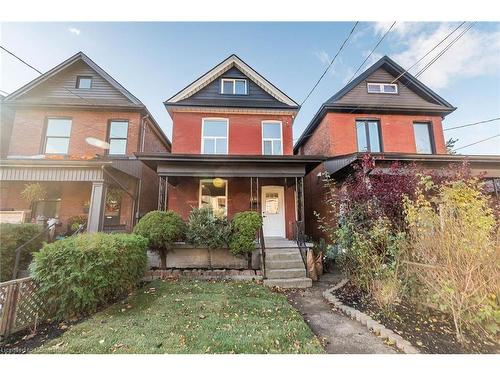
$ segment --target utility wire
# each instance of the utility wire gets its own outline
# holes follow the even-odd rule
[[[443,129],[443,131],[453,130],[456,129],[472,126],[480,124],[487,123],[495,121],[500,120],[500,117],[496,117],[491,119],[468,124],[457,126],[452,127]]]
[[[356,75],[366,62],[371,56],[374,53],[377,48],[385,38],[392,29],[396,23],[396,21],[394,21],[390,27],[381,38],[378,42],[373,48],[369,54],[355,72],[347,84],[349,83],[354,79]]]
[[[352,28],[346,39],[343,42],[336,54],[331,61],[323,73],[319,78],[315,84],[305,98],[301,103],[300,106],[302,106],[310,96],[315,89],[331,67],[338,56],[345,46],[352,35],[355,29],[359,22],[360,21],[357,21]]]
[[[428,63],[418,72],[417,72],[415,76],[416,78],[420,76],[445,53],[466,33],[473,27],[474,23],[472,23],[465,29],[454,39],[436,56]]]
[[[27,62],[12,52],[8,50],[4,47],[0,45],[0,48],[17,59],[18,60],[41,75],[43,75],[43,73],[32,65]],[[93,105],[94,104],[90,102],[86,99],[75,93],[69,89],[65,87],[63,87],[65,90],[83,100],[87,103],[91,105]]]
[[[22,59],[12,52],[8,50],[4,47],[0,45],[0,48],[17,59],[18,60],[22,62],[22,63],[26,65],[40,74],[44,74],[39,70]]]
[[[3,90],[0,90],[0,92],[5,93],[3,94],[9,95],[9,93]]]
[[[447,35],[438,43],[432,48],[423,56],[407,69],[402,73],[399,75],[391,82],[392,84],[399,80],[399,78],[400,78],[419,63],[433,51],[447,39],[458,30],[461,26],[465,24],[465,21],[464,21],[452,31]]]
[[[483,139],[467,145],[459,147],[453,150],[455,151],[468,147],[484,142],[495,138],[498,137],[500,137],[500,134],[496,134],[496,135]]]

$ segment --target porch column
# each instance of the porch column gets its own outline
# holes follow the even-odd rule
[[[167,193],[168,195],[168,177],[160,176],[159,175],[158,196],[158,210],[162,211],[166,211],[168,207],[168,201],[167,203],[168,198]]]
[[[87,232],[97,232],[101,230],[103,221],[105,200],[106,200],[106,184],[102,181],[92,181],[92,187],[90,203],[87,225]]]

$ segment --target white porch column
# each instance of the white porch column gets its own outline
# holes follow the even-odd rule
[[[87,232],[91,233],[100,231],[102,228],[103,219],[104,215],[104,206],[106,198],[106,191],[107,189],[106,184],[102,181],[92,181],[92,187],[90,203],[87,225]]]

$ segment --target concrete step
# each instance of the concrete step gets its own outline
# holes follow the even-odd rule
[[[281,253],[275,252],[277,253],[266,253],[266,258],[265,256],[266,261],[301,261],[302,259],[299,253],[298,252],[290,253]]]
[[[266,277],[272,279],[288,279],[301,278],[306,276],[306,272],[304,267],[300,268],[286,269],[266,269]]]
[[[282,269],[299,268],[303,268],[304,266],[302,259],[286,260],[270,260],[266,257],[266,263],[265,261],[266,269]]]
[[[302,277],[301,278],[283,279],[269,279],[269,278],[264,280],[264,285],[270,287],[274,286],[284,288],[298,288],[302,289],[312,287],[312,281],[310,278]]]

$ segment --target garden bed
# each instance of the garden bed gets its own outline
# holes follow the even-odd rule
[[[366,296],[348,282],[345,286],[335,291],[335,295],[343,303],[363,312],[384,325],[410,342],[423,353],[449,354],[462,353],[500,353],[499,345],[490,341],[481,340],[465,332],[464,334],[469,343],[464,346],[458,342],[455,335],[453,321],[450,317],[435,310],[428,309],[420,311],[412,305],[403,302],[395,305],[391,312],[385,312]]]

